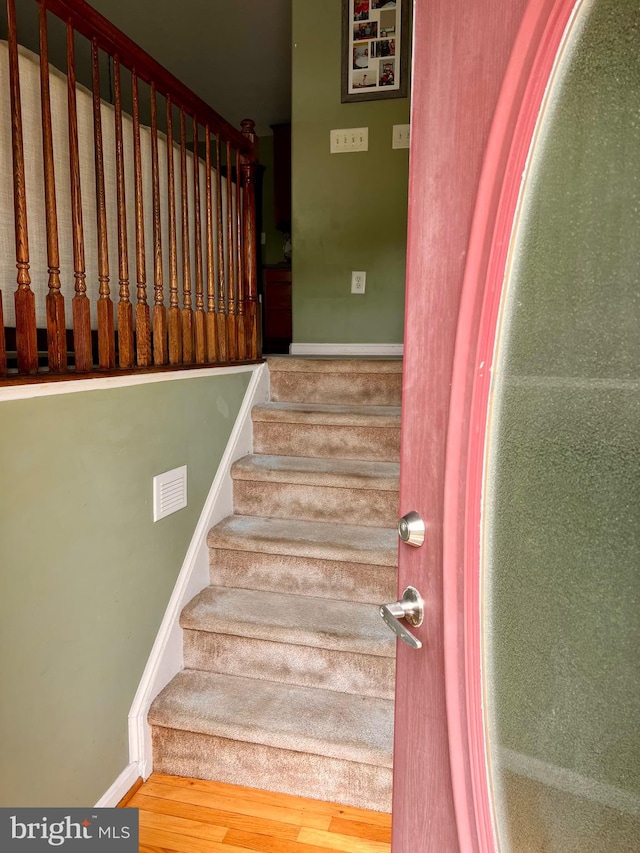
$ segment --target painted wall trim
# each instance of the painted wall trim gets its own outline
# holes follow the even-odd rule
[[[145,779],[152,773],[151,730],[147,723],[148,710],[154,698],[183,667],[183,637],[179,622],[180,613],[185,604],[209,584],[209,555],[206,541],[209,529],[233,511],[233,496],[230,469],[234,461],[252,451],[253,441],[251,410],[254,405],[269,400],[269,375],[267,364],[249,366],[253,373],[224,453],[204,505],[137,691],[129,713],[129,759],[136,767],[137,775]]]
[[[40,383],[0,387],[0,401],[26,399],[82,392],[87,391],[106,390],[160,382],[192,379],[246,372],[255,370],[260,365],[250,364],[208,368],[157,372],[120,376],[107,376],[98,378],[62,380],[54,382]]]
[[[290,355],[323,355],[370,356],[403,357],[403,343],[386,344],[360,343],[356,344],[350,343],[291,343],[290,348]]]
[[[108,808],[115,807],[133,786],[139,777],[139,767],[137,762],[129,764],[122,772],[94,806],[96,808]]]

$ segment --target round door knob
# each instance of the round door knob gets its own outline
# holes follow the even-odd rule
[[[412,547],[419,547],[423,544],[425,537],[425,523],[417,512],[411,511],[402,517],[398,523],[398,533],[401,540]]]

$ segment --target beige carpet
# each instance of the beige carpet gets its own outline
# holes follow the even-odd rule
[[[395,640],[378,615],[378,605],[396,595],[398,477],[401,361],[394,359],[313,359],[282,356],[270,358],[271,402],[254,408],[254,453],[233,465],[234,514],[210,530],[211,584],[186,606],[181,617],[184,639],[185,669],[157,696],[149,715],[154,745],[154,771],[235,783],[388,811],[391,807],[391,784]]]

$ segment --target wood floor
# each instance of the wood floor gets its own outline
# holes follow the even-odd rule
[[[185,853],[326,853],[333,850],[348,853],[390,853],[391,815],[351,807],[220,783],[153,774],[135,793],[126,805],[140,809],[140,853],[162,853],[166,851]]]

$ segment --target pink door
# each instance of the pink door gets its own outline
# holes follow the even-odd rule
[[[481,690],[477,547],[488,372],[482,353],[491,360],[496,314],[521,176],[544,90],[575,0],[418,0],[414,9],[412,120],[400,506],[401,513],[418,512],[427,527],[424,545],[414,548],[400,543],[399,592],[412,585],[425,601],[424,622],[411,630],[423,645],[419,650],[398,642],[392,853],[469,853],[495,850],[487,782]]]

